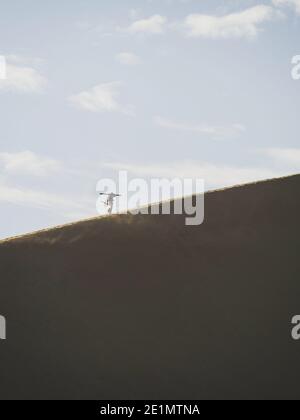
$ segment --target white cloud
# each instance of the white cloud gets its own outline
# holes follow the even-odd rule
[[[0,202],[6,202],[11,204],[15,204],[36,207],[34,208],[48,209],[52,207],[60,206],[67,206],[70,204],[68,200],[65,199],[52,194],[46,193],[41,191],[37,191],[30,189],[22,189],[6,185],[0,182]]]
[[[56,160],[39,156],[30,151],[23,151],[25,152],[13,153],[0,153],[0,166],[2,166],[2,171],[8,174],[15,175],[24,175],[45,176],[57,171],[61,168],[60,162],[56,161]]]
[[[7,63],[6,68],[6,79],[0,81],[0,90],[24,93],[38,93],[43,92],[47,84],[47,79],[41,75],[39,73],[37,70],[31,67],[26,67]]]
[[[124,65],[130,66],[134,66],[139,64],[140,63],[140,59],[136,54],[129,52],[122,52],[116,55],[116,60],[120,63]]]
[[[87,216],[93,214],[93,201],[84,198],[57,194],[38,189],[19,186],[22,181],[21,176],[30,175],[40,177],[59,173],[60,176],[63,172],[73,175],[79,175],[71,170],[64,169],[59,161],[37,155],[29,151],[25,151],[18,153],[0,153],[0,202],[29,207],[53,212],[67,219],[74,218],[72,214]],[[18,175],[18,185],[14,185],[14,175]]]
[[[130,33],[134,33],[132,34],[139,33],[159,34],[163,34],[167,20],[166,18],[160,15],[154,15],[146,19],[144,19],[138,20],[132,23],[127,30]]]
[[[294,8],[296,12],[296,13],[300,15],[300,0],[273,0],[273,4],[276,6],[289,6]]]
[[[88,90],[72,96],[69,99],[72,104],[79,108],[87,111],[96,112],[120,112],[132,116],[134,115],[134,109],[132,105],[123,105],[119,102],[120,90],[122,83],[120,82],[112,82],[100,84]]]
[[[0,179],[0,202],[23,206],[50,211],[60,214],[67,218],[72,212],[76,212],[88,215],[92,213],[91,208],[85,204],[81,204],[81,201],[73,198],[68,198],[38,190],[17,187],[8,185]]]
[[[293,165],[293,164],[300,165],[300,149],[298,148],[269,148],[263,150],[263,153],[270,157],[285,163]]]
[[[230,186],[265,179],[269,179],[278,176],[286,175],[286,171],[275,171],[258,167],[242,167],[209,163],[205,162],[187,161],[179,162],[160,164],[139,165],[133,164],[127,164],[116,162],[104,164],[107,167],[116,170],[126,170],[136,176],[143,177],[153,177],[182,178],[194,178],[204,179],[207,188],[212,188]]]
[[[10,63],[18,65],[33,66],[38,66],[44,63],[44,61],[42,58],[36,57],[26,56],[18,54],[8,54],[6,55],[5,56],[7,61]]]
[[[221,16],[217,16],[200,14],[190,14],[185,20],[185,26],[187,31],[187,35],[191,37],[199,37],[215,39],[222,38],[255,38],[261,29],[261,24],[271,20],[279,16],[279,12],[274,10],[271,6],[263,5],[257,5],[246,10]]]
[[[192,124],[184,122],[178,122],[168,119],[163,118],[158,116],[154,118],[154,122],[159,126],[164,128],[169,129],[186,132],[190,132],[201,135],[206,135],[214,137],[222,138],[227,137],[232,137],[240,134],[245,131],[245,127],[240,124],[232,124],[228,126],[214,126],[203,124]]]

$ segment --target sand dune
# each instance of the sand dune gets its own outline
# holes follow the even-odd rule
[[[7,319],[7,340],[0,342],[0,398],[147,399],[300,398],[300,342],[291,339],[291,318],[300,312],[300,263],[299,254],[300,174],[289,177],[212,192],[205,194],[205,222],[197,227],[185,226],[182,215],[158,216],[124,215],[93,219],[2,242],[0,246],[0,313]]]

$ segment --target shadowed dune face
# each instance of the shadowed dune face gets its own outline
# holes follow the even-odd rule
[[[133,216],[125,215],[96,219],[1,243],[0,248],[0,312],[7,319],[7,341],[0,341],[0,398],[161,399],[300,398],[300,342],[291,339],[291,318],[300,312],[300,271],[299,252],[300,176],[295,176],[205,194],[205,221],[201,226],[185,227],[184,216]]]

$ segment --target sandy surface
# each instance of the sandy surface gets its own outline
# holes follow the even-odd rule
[[[300,229],[300,175],[207,193],[205,197],[205,222],[199,227],[185,227],[184,216],[135,216],[125,215],[93,219],[6,241],[0,242],[0,313],[7,318],[7,341],[0,341],[0,398],[147,399],[300,398],[300,342],[291,339],[291,318],[300,312]]]

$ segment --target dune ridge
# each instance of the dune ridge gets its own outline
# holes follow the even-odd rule
[[[291,338],[291,318],[300,312],[299,250],[300,174],[205,193],[205,222],[199,226],[185,226],[184,215],[121,215],[97,218],[0,242],[0,313],[7,319],[7,340],[0,342],[0,399],[247,399],[299,399],[300,342]]]

